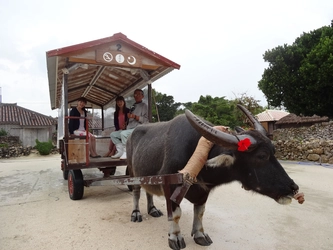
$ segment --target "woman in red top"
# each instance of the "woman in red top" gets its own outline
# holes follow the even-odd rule
[[[114,114],[114,123],[115,129],[116,131],[121,130],[125,130],[127,126],[128,122],[128,117],[127,115],[130,111],[130,109],[126,107],[126,103],[124,97],[122,96],[118,96],[116,99],[116,110]],[[107,153],[104,157],[110,157],[114,155],[116,151],[116,148],[111,139],[110,141],[109,150]]]

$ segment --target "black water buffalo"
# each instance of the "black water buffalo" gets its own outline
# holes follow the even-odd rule
[[[242,131],[236,130],[240,133],[228,134],[216,129],[201,120],[187,110],[185,114],[178,116],[171,121],[144,125],[140,126],[135,129],[127,142],[127,158],[128,166],[131,176],[142,176],[159,175],[176,173],[185,166],[195,150],[198,140],[203,136],[214,143],[205,166],[197,177],[198,184],[192,185],[186,194],[185,198],[194,204],[194,214],[193,225],[191,234],[197,244],[205,246],[209,245],[213,242],[203,229],[202,220],[208,195],[214,187],[234,181],[239,181],[245,189],[268,196],[281,204],[289,204],[293,195],[298,191],[298,187],[288,175],[274,156],[274,148],[270,140],[266,136],[266,131],[250,112],[240,105],[237,106],[246,114],[254,126],[254,130]],[[168,238],[170,249],[180,249],[186,247],[178,222],[181,216],[181,208],[176,203],[172,203],[172,218]],[[163,196],[163,186],[146,185],[142,186],[147,192],[148,213],[155,217],[162,216],[160,210],[156,209],[153,202],[153,195]],[[140,186],[133,186],[133,193],[134,209],[131,216],[131,220],[140,222],[142,219],[139,208]],[[246,146],[241,144],[247,142]]]

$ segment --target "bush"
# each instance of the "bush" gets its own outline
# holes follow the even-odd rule
[[[51,140],[50,140],[47,142],[41,142],[37,140],[39,139],[36,139],[36,148],[41,155],[49,155],[52,149],[53,149],[53,145]]]
[[[6,143],[0,143],[0,148],[8,148],[8,144]]]
[[[8,135],[7,131],[6,131],[3,129],[1,129],[0,132],[0,136],[7,136]]]

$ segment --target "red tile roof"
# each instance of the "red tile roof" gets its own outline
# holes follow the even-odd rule
[[[0,103],[0,125],[8,125],[31,126],[48,126],[53,125],[57,123],[56,119],[49,116],[43,115],[39,113],[33,111],[19,106],[18,107],[16,103],[12,104],[4,103]]]

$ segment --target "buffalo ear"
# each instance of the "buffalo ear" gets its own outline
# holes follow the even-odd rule
[[[219,155],[206,161],[206,163],[205,165],[209,167],[228,167],[233,166],[235,158],[230,155],[224,154],[220,154],[222,155]]]

